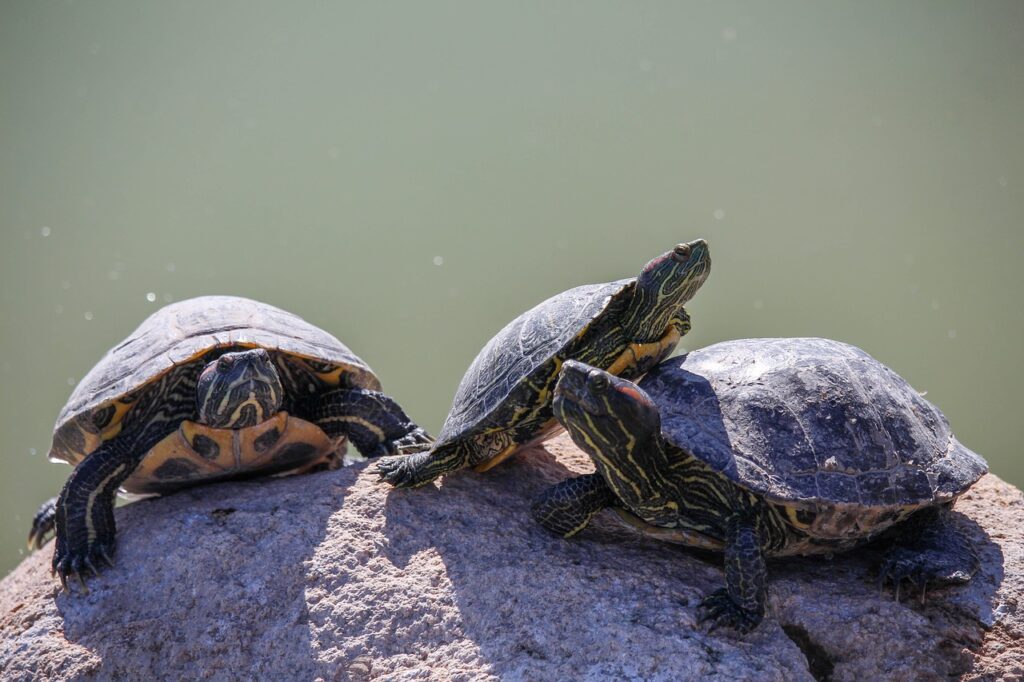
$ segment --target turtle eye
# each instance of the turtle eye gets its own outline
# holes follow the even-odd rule
[[[595,390],[599,391],[603,391],[607,389],[610,383],[607,377],[603,374],[595,374],[591,379],[591,385]]]
[[[234,363],[233,359],[225,356],[220,358],[217,362],[216,368],[218,372],[222,373],[226,373],[230,370]]]
[[[691,248],[689,244],[677,244],[673,250],[673,253],[677,256],[683,258],[688,258],[691,253]]]

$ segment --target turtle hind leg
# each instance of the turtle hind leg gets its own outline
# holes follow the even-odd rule
[[[32,550],[37,550],[41,548],[48,538],[49,534],[54,531],[55,523],[57,497],[53,497],[42,504],[33,519],[30,532],[28,538],[28,547]]]
[[[710,622],[712,628],[720,626],[730,627],[742,634],[752,630],[763,620],[767,602],[767,572],[760,535],[753,521],[742,517],[730,519],[726,536],[725,560],[726,587],[716,591],[704,599],[698,609],[701,622]]]
[[[969,581],[980,567],[980,561],[971,543],[956,525],[947,509],[940,508],[921,511],[896,529],[897,535],[887,551],[879,570],[879,583],[882,588],[887,581],[893,585],[896,600],[900,600],[901,586],[907,581],[920,595],[923,602],[928,587],[965,583]]]
[[[394,399],[384,393],[361,389],[337,389],[316,397],[301,406],[300,415],[317,424],[331,437],[346,436],[365,457],[374,457],[429,449],[433,441],[429,434],[410,419]]]
[[[602,476],[595,473],[567,479],[545,491],[532,505],[531,512],[535,520],[547,530],[566,538],[571,537],[583,529],[598,512],[614,503],[615,497]]]

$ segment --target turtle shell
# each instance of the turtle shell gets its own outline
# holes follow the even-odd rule
[[[953,500],[988,470],[984,460],[956,440],[944,415],[893,371],[853,345],[817,338],[731,340],[664,361],[639,383],[659,407],[664,438],[748,490],[775,503],[886,508],[909,508]]]
[[[198,360],[208,352],[220,348],[260,348],[319,362],[336,367],[339,383],[344,373],[346,384],[379,391],[380,382],[369,366],[334,336],[291,313],[261,302],[235,296],[204,296],[167,305],[151,315],[125,340],[110,350],[77,385],[57,419],[49,458],[75,464],[102,441],[116,434],[120,421],[133,400],[128,398],[176,367]]]
[[[435,447],[458,439],[477,426],[499,407],[527,376],[557,355],[591,326],[608,308],[612,301],[631,294],[637,278],[628,278],[608,283],[586,285],[567,290],[546,300],[512,320],[483,347],[469,367],[461,381],[449,413],[443,425]]]

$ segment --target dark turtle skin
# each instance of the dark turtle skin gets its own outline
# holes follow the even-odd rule
[[[84,588],[86,572],[96,574],[101,563],[111,564],[115,548],[114,499],[119,489],[132,493],[164,493],[194,484],[243,476],[292,473],[340,465],[348,440],[367,458],[430,445],[432,439],[384,392],[370,367],[332,335],[292,314],[261,302],[230,296],[207,296],[170,304],[150,316],[123,342],[112,349],[80,382],[58,417],[49,457],[76,466],[58,497],[43,504],[33,521],[28,545],[38,549],[52,530],[57,535],[52,567],[66,587],[68,576],[75,576]]]
[[[897,593],[906,579],[923,594],[928,585],[967,582],[979,566],[972,547],[949,520],[953,501],[988,471],[983,459],[956,441],[943,414],[893,371],[854,346],[824,339],[738,339],[663,361],[637,384],[577,362],[565,364],[555,391],[554,412],[578,446],[592,457],[597,472],[562,482],[543,494],[532,507],[535,518],[546,528],[567,538],[580,531],[601,508],[614,507],[622,519],[651,537],[724,552],[726,587],[703,600],[701,618],[746,632],[763,620],[767,599],[766,557],[830,553],[847,550],[880,537],[891,542],[880,570],[880,582],[892,581]]]
[[[464,375],[438,439],[429,451],[381,461],[376,468],[382,479],[400,488],[423,485],[441,475],[474,465],[479,472],[495,465],[521,447],[541,441],[560,429],[551,412],[551,398],[563,361],[577,359],[624,376],[637,377],[671,353],[681,336],[690,330],[690,321],[684,307],[704,282],[711,268],[707,243],[700,239],[681,245],[649,262],[636,278],[576,287],[546,300],[509,323],[483,347]]]

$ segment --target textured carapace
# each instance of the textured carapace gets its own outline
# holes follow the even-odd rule
[[[117,435],[123,418],[139,400],[145,400],[148,391],[183,390],[187,387],[161,387],[161,381],[171,382],[174,369],[229,350],[260,348],[267,350],[283,380],[295,386],[306,378],[327,385],[357,387],[379,391],[380,383],[371,368],[335,337],[291,313],[261,302],[234,296],[204,296],[168,305],[151,315],[123,342],[109,351],[78,384],[57,419],[50,458],[76,464],[102,442]],[[194,391],[186,400],[195,401]]]
[[[650,261],[637,277],[573,288],[548,299],[514,319],[493,337],[478,354],[463,377],[437,442],[438,446],[456,439],[479,425],[490,426],[487,418],[517,390],[530,392],[531,388],[523,382],[563,352],[573,341],[584,337],[593,326],[606,321],[608,314],[623,315],[623,319],[616,318],[614,324],[626,330],[623,338],[656,342],[663,337],[681,308],[704,282],[710,270],[710,256],[705,240],[694,240]],[[598,358],[607,353],[599,337],[592,348],[580,349],[586,358]],[[560,368],[554,367],[554,378]]]
[[[988,470],[984,460],[955,439],[945,415],[892,370],[852,345],[821,338],[783,338],[779,339],[745,339],[716,344],[663,362],[637,384],[654,399],[661,413],[663,434],[668,442],[692,454],[742,487],[771,499],[875,507],[908,506],[952,500]]]

